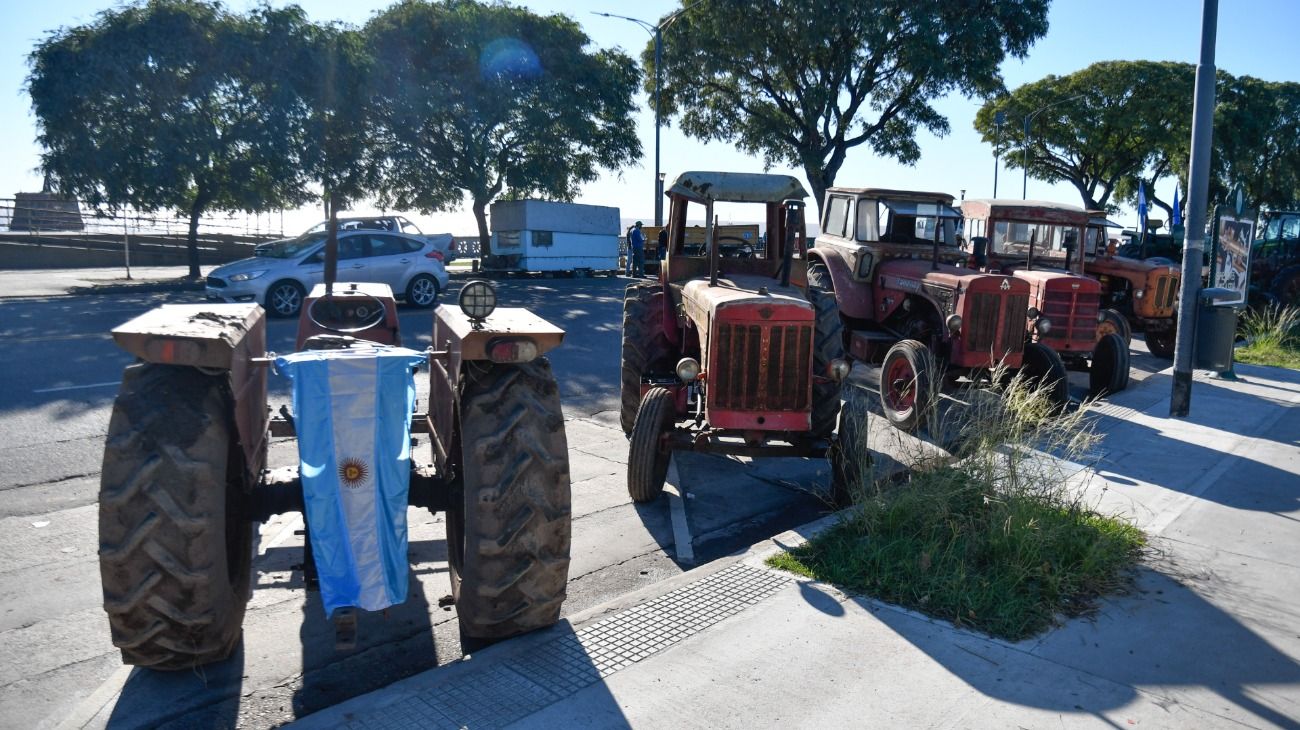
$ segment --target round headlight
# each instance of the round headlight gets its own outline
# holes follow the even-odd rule
[[[1049,333],[1051,329],[1051,321],[1044,317],[1037,319],[1034,325],[1037,332],[1041,335],[1045,335]]]
[[[956,334],[961,329],[963,321],[960,315],[956,314],[952,314],[946,318],[945,323],[951,333]]]
[[[1134,291],[1134,297],[1138,299],[1142,299],[1146,292],[1142,289],[1138,289]]]
[[[698,361],[689,357],[680,359],[676,366],[676,373],[679,379],[686,383],[694,381],[700,373],[700,365]]]
[[[460,291],[458,303],[464,314],[472,320],[483,320],[490,316],[497,306],[497,298],[494,285],[490,282],[482,280],[474,280],[465,284]]]
[[[1036,307],[1030,306],[1027,311],[1027,317],[1032,320],[1033,319],[1037,319],[1040,315],[1040,311]]]
[[[851,370],[851,365],[847,360],[840,358],[833,358],[828,365],[828,376],[836,382],[840,382],[847,378]]]

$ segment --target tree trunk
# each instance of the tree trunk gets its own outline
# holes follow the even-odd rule
[[[201,275],[199,255],[197,244],[197,232],[199,220],[206,204],[205,197],[201,194],[196,197],[190,209],[187,243],[187,254],[189,270],[186,278],[193,279],[199,279]]]
[[[488,227],[486,211],[488,203],[486,199],[475,197],[473,203],[472,209],[477,223],[480,248],[480,260],[485,260],[491,255],[490,242],[490,235]]]
[[[815,210],[817,211],[817,221],[820,227],[820,223],[821,205],[824,203],[826,186],[821,170],[809,165],[805,165],[805,174],[812,189],[809,191],[812,195],[814,199]]]

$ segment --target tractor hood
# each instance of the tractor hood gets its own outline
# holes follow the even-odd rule
[[[737,275],[719,279],[717,286],[710,286],[707,280],[699,279],[688,282],[682,289],[682,304],[686,316],[701,325],[718,318],[729,310],[744,309],[753,311],[753,317],[758,320],[801,321],[811,322],[814,316],[812,307],[799,289],[791,286],[783,287],[773,278],[763,276]]]
[[[919,292],[922,282],[955,289],[968,289],[974,283],[986,280],[1007,280],[1010,293],[1024,293],[1028,290],[1024,283],[996,274],[990,274],[941,263],[936,270],[930,260],[897,260],[883,262],[878,268],[878,274],[882,288]]]

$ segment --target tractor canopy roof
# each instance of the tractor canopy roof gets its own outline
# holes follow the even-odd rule
[[[1092,226],[1110,228],[1124,228],[1123,224],[1117,223],[1106,218],[1104,212],[1100,211],[1089,211],[1089,219],[1088,224]]]
[[[963,213],[969,218],[980,219],[996,217],[1024,221],[1061,223],[1085,225],[1089,222],[1089,214],[1082,207],[1045,201],[1009,199],[966,199],[961,205]]]
[[[827,190],[828,193],[833,192],[888,201],[928,203],[933,204],[940,201],[944,204],[949,206],[953,203],[954,197],[948,193],[938,192],[914,191],[866,187],[832,187]]]
[[[808,194],[797,178],[785,175],[704,171],[691,171],[680,174],[667,192],[697,201],[777,203],[790,199],[804,199]]]

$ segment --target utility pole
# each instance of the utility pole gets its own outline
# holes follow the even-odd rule
[[[1218,0],[1203,0],[1203,11],[1200,59],[1196,70],[1186,227],[1182,266],[1182,285],[1179,306],[1170,411],[1170,417],[1187,417],[1190,410],[1194,337],[1199,293],[1208,200],[1209,167],[1213,136],[1213,114],[1215,103],[1215,54]]]

